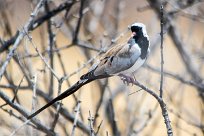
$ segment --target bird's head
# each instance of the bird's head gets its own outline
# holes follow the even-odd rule
[[[136,37],[141,36],[148,37],[147,34],[146,30],[146,26],[144,24],[140,23],[135,23],[131,25],[132,36],[138,36]]]

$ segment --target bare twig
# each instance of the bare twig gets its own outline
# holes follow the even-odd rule
[[[54,129],[56,125],[59,118],[59,115],[62,104],[62,101],[60,101],[57,105],[57,113],[55,115],[53,123],[51,129],[52,130],[54,131]],[[62,84],[64,80],[62,77],[58,82],[58,95],[60,95],[61,91]]]
[[[9,97],[5,95],[1,90],[0,92],[0,97],[9,105],[13,108],[17,110],[19,112],[26,117],[30,116],[29,115],[29,112],[28,112],[20,105],[14,102],[13,104],[12,102],[9,98]],[[30,121],[35,124],[38,129],[39,130],[47,134],[51,135],[55,135],[53,131],[52,133],[47,126],[42,125],[42,124],[39,120],[33,119]]]
[[[36,110],[37,102],[36,92],[37,82],[37,74],[35,74],[32,78],[31,80],[32,84],[33,91],[32,100],[32,108],[31,112],[34,112]],[[33,129],[32,127],[32,134],[37,134],[37,133],[36,129]]]
[[[56,73],[51,67],[42,55],[37,47],[34,42],[35,41],[31,41],[33,40],[28,36],[30,35],[27,35],[29,39],[29,40],[36,51],[40,57],[47,67],[52,73],[55,77],[57,80],[61,80],[60,79]]]
[[[22,82],[23,82],[24,77],[24,75],[20,81],[19,85],[15,88],[15,92],[14,97],[13,96],[12,102],[14,102],[17,96],[17,94]]]
[[[167,76],[179,81],[185,84],[193,86],[197,88],[204,88],[204,85],[200,83],[196,83],[196,82],[191,80],[189,81],[185,79],[185,78],[180,75],[172,73],[169,71],[165,71],[163,72],[165,77],[166,76]],[[150,70],[159,74],[161,73],[159,72],[161,72],[159,68],[155,68],[150,65],[145,65],[144,67]]]
[[[19,120],[23,122],[25,122],[25,118],[22,116],[20,116],[16,114],[11,110],[6,109],[2,108],[1,108],[4,112],[8,113],[10,116],[14,117]],[[36,129],[36,127],[33,123],[29,122],[28,125],[31,126]]]
[[[168,113],[166,105],[161,97],[159,96],[153,91],[148,88],[137,81],[133,82],[133,84],[138,86],[153,96],[158,102],[162,111],[162,113],[166,127],[168,136],[173,136],[173,133],[172,128],[170,123],[170,119]]]
[[[80,105],[81,101],[78,101],[77,103],[75,113],[76,111],[74,122],[72,129],[71,136],[75,136],[75,131],[77,124],[77,122],[80,110]]]
[[[161,72],[160,87],[160,96],[162,99],[163,93],[163,79],[164,81],[163,70],[164,61],[163,54],[163,22],[164,24],[163,15],[163,5],[161,5],[160,10],[161,16],[160,21],[161,33],[160,31],[161,41],[160,51],[162,52],[160,52],[161,58]]]
[[[32,83],[33,87],[32,85],[33,90],[32,103],[32,111],[33,113],[36,109],[37,102],[35,101],[37,100],[36,96],[36,92],[37,78],[37,74],[35,74],[32,79],[32,81],[31,79]]]
[[[78,39],[79,30],[80,30],[81,23],[83,16],[83,7],[86,0],[81,0],[81,2],[79,12],[79,18],[77,23],[76,28],[73,39],[72,43],[77,43]]]
[[[138,90],[128,94],[128,96],[132,95],[142,90],[143,89],[140,89]]]
[[[54,131],[54,129],[56,126],[57,122],[59,118],[60,111],[62,106],[62,103],[60,102],[58,102],[57,109],[56,107],[57,112],[54,117],[53,123],[51,127],[51,130]]]
[[[24,74],[27,81],[29,85],[28,87],[24,87],[20,89],[31,89],[32,91],[32,84],[21,63],[14,58],[14,59],[17,63],[21,69],[23,73]],[[62,116],[66,119],[72,122],[74,122],[74,117],[73,115],[69,113],[67,109],[62,108],[60,111],[59,111]],[[52,100],[52,98],[48,96],[48,95],[38,88],[36,89],[36,93],[40,96],[47,102],[48,102]],[[85,126],[83,122],[79,121],[77,121],[77,126],[86,133],[89,133],[89,130],[87,126],[86,125]],[[55,105],[51,105],[56,109],[57,109],[58,104],[53,104]],[[16,87],[13,83],[10,87],[9,85],[9,88],[13,88],[13,87],[17,88]],[[28,117],[27,113],[26,116],[24,115],[26,117]],[[37,124],[36,126],[38,126]],[[40,128],[39,130],[41,130]]]
[[[77,44],[76,42],[77,46],[78,47],[79,47],[91,50],[98,52],[102,50],[100,49],[95,47],[91,44],[87,42],[80,40],[78,40]],[[57,48],[52,49],[52,52],[54,55],[55,51],[57,53],[63,50],[68,49],[75,46],[73,45],[75,44],[70,44]],[[20,59],[29,58],[35,57],[39,57],[40,56],[36,53],[34,54],[28,54],[20,57]],[[40,53],[43,55],[45,55],[49,53],[51,51],[47,50],[45,50]],[[105,53],[105,50],[103,50],[102,53]]]
[[[55,35],[52,29],[52,21],[53,20],[49,19],[47,25],[48,32],[49,38],[49,54],[50,62],[50,66],[54,71],[54,61],[53,50],[55,43]],[[54,85],[54,77],[51,71],[50,72],[50,80],[49,91],[49,95],[52,96],[53,96],[54,88],[53,89]],[[47,1],[45,3],[45,9],[47,13],[50,11],[49,5]]]
[[[94,118],[94,126],[96,124],[96,120],[99,115],[99,110],[102,104],[105,92],[106,87],[108,84],[108,79],[106,79],[104,84],[102,84],[101,88],[101,92],[100,90],[101,94],[100,99],[98,103],[97,104],[95,113]]]
[[[151,111],[152,110],[149,111],[148,116],[148,117],[144,123],[139,129],[133,130],[133,134],[138,134],[144,130],[148,125],[150,123],[151,119],[153,119],[154,116],[157,108],[158,106],[158,104],[156,104],[155,108]]]
[[[95,136],[95,132],[93,127],[93,123],[94,119],[92,116],[90,110],[89,112],[89,118],[88,118],[90,130],[90,136]]]
[[[17,135],[16,134],[17,132],[21,130],[20,129],[26,125],[30,122],[30,120],[26,120],[23,124],[13,131],[10,135],[11,136]]]
[[[38,18],[33,20],[33,22],[29,25],[28,30],[29,31],[33,30],[40,26],[43,23],[52,17],[58,14],[64,10],[67,9],[69,11],[71,8],[76,2],[77,1],[67,1],[65,2],[60,5],[55,9],[54,9],[46,14]],[[7,41],[6,40],[1,48],[0,46],[0,53],[8,49],[10,45],[14,44],[16,40],[19,36],[19,34],[22,32],[18,31],[17,31],[15,35],[16,36],[14,36]],[[47,0],[43,0],[45,1]]]
[[[30,27],[33,23],[34,19],[37,15],[40,9],[46,0],[40,0],[40,1],[37,5],[34,10],[31,14],[29,19],[26,24],[25,24],[23,28],[19,33],[18,37],[17,37],[13,46],[9,52],[9,54],[8,54],[6,59],[3,64],[0,70],[0,82],[5,71],[7,66],[9,63],[11,59],[14,55],[15,50],[16,50],[19,45],[21,41],[24,37],[28,31]]]
[[[175,24],[172,20],[174,19],[174,16],[171,16],[171,14],[164,13],[165,18],[165,22],[166,22],[164,26],[168,31],[182,59],[185,65],[187,70],[193,79],[196,83],[201,84],[203,79],[202,78],[199,73],[199,69],[198,71],[197,66],[194,62],[190,56],[191,56],[186,48],[184,48],[185,46],[184,42],[180,39],[182,39],[180,34],[179,33],[178,29]],[[160,9],[159,5],[161,5],[161,1],[157,0],[148,0],[149,3],[153,9],[154,9],[158,16],[159,18]],[[197,88],[197,90],[199,93],[203,101],[204,101],[204,93],[203,88]],[[199,1],[195,2],[193,2],[193,4],[196,3],[201,2]],[[192,6],[192,4],[188,5],[187,6],[187,7]]]
[[[106,112],[108,116],[107,116],[109,121],[111,125],[111,130],[112,128],[113,135],[118,136],[120,136],[120,132],[118,128],[116,119],[115,114],[114,108],[113,105],[112,99],[111,97],[108,101],[107,107],[106,108]]]
[[[74,116],[68,112],[69,111],[64,108],[60,108],[62,109],[59,111],[62,116],[66,119],[72,122],[74,122]],[[41,97],[47,102],[51,101],[53,99],[51,98],[45,93],[41,90],[37,88],[36,91],[37,94]],[[86,133],[89,133],[89,130],[87,126],[83,124],[84,123],[78,120],[77,122],[77,126]],[[58,104],[57,103],[55,104],[51,105],[56,109],[57,109]],[[20,88],[25,90],[29,89],[32,89],[29,85],[29,87]],[[31,115],[27,112],[26,114],[21,114],[24,115],[26,117],[28,117],[28,115]],[[0,91],[0,97],[4,97],[1,95],[6,95],[4,94]],[[15,87],[16,86],[12,85],[10,86],[8,87],[11,88]],[[18,109],[17,110],[21,113]],[[9,101],[9,98],[8,99]]]
[[[197,123],[187,120],[188,119],[184,119],[184,117],[179,114],[179,113],[174,111],[173,109],[170,109],[168,110],[172,113],[178,118],[182,120],[188,124],[188,125],[192,125],[192,126],[202,129],[200,130],[204,130],[204,125],[201,121],[201,123],[195,122]]]
[[[96,136],[98,135],[100,129],[103,122],[103,120],[102,120],[99,125],[96,132]]]

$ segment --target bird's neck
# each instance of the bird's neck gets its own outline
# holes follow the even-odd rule
[[[137,35],[133,37],[135,40],[135,41],[141,49],[141,53],[140,57],[143,59],[145,59],[146,58],[149,45],[149,41],[147,37],[146,37],[142,34],[141,33],[137,33]]]

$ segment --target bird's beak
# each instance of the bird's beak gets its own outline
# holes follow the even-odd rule
[[[132,37],[136,36],[136,32],[132,32]]]

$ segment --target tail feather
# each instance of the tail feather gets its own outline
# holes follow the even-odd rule
[[[67,97],[75,92],[84,85],[88,83],[93,81],[94,80],[104,78],[110,77],[111,75],[104,74],[104,75],[95,76],[94,74],[94,70],[93,70],[89,72],[88,73],[81,76],[79,81],[72,86],[61,94],[52,100],[41,108],[26,118],[29,119],[30,119],[34,117],[41,112],[56,102],[63,99]]]
[[[29,119],[30,119],[34,117],[41,112],[56,102],[65,98],[66,97],[67,97],[75,92],[84,85],[92,81],[93,81],[93,79],[91,80],[87,79],[83,78],[85,79],[81,79],[76,83],[68,89],[58,96],[45,105],[41,108],[26,118]]]
[[[88,80],[86,79],[93,80],[105,78],[111,77],[113,75],[108,75],[108,74],[104,72],[102,75],[97,75],[97,76],[94,74],[95,70],[95,69],[85,74],[80,77],[81,80]],[[97,67],[96,66],[96,68],[97,68]]]
[[[94,70],[91,71],[81,76],[80,79],[83,80],[96,78],[96,76],[94,76]]]

